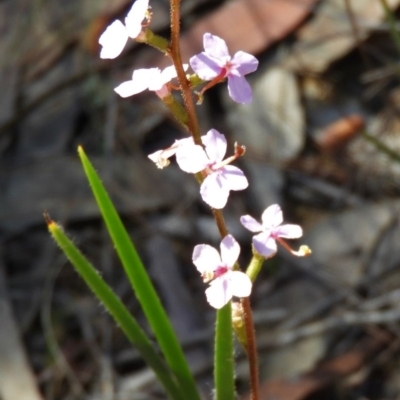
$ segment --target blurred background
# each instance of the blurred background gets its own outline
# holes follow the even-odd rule
[[[286,222],[302,224],[306,235],[298,244],[308,244],[314,252],[308,259],[297,259],[283,250],[265,264],[252,294],[259,350],[263,400],[400,399],[400,127],[400,0],[183,0],[182,5],[182,50],[185,60],[202,49],[202,36],[206,31],[226,39],[232,55],[239,49],[256,55],[261,62],[258,71],[248,77],[254,92],[253,103],[245,106],[232,103],[224,83],[208,91],[202,106],[197,106],[202,132],[214,127],[227,136],[232,151],[235,140],[248,148],[245,156],[236,163],[244,170],[251,184],[246,191],[232,193],[224,212],[229,230],[242,245],[242,267],[249,261],[251,234],[239,224],[239,217],[248,213],[258,219],[266,207],[277,202],[283,207]],[[165,58],[149,47],[131,42],[117,60],[100,60],[98,38],[111,21],[124,18],[132,3],[127,0],[4,0],[0,2],[0,328],[0,400],[165,399],[153,375],[50,239],[42,214],[46,209],[54,220],[60,222],[133,313],[147,328],[136,300],[118,262],[83,173],[76,151],[80,143],[95,165],[114,200],[169,313],[205,399],[212,398],[212,350],[215,311],[206,303],[203,283],[191,260],[193,246],[202,242],[217,246],[220,239],[208,207],[201,200],[195,180],[177,168],[174,162],[161,172],[146,156],[186,135],[154,94],[148,92],[123,100],[112,89],[129,78],[135,68],[166,65]],[[169,36],[169,1],[151,0],[153,19],[150,27],[160,35]],[[237,387],[241,400],[248,397],[248,369],[243,350],[237,345]]]

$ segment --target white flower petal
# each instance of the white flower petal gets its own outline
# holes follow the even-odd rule
[[[164,83],[162,78],[161,71],[159,68],[153,68],[152,71],[151,75],[151,79],[149,82],[149,90],[151,91],[155,91],[159,90],[163,87]]]
[[[206,146],[205,144],[207,154],[209,158],[212,162],[221,162],[225,156],[227,147],[227,142],[225,136],[216,130],[211,128],[206,135]]]
[[[142,29],[142,21],[144,20],[148,7],[149,0],[137,0],[132,6],[130,10],[125,19],[126,28],[130,37],[134,39],[138,36]]]
[[[239,244],[232,235],[226,235],[221,242],[220,246],[221,252],[221,257],[222,261],[227,267],[232,268],[238,259],[240,252],[240,246]]]
[[[246,216],[241,216],[240,221],[244,227],[252,232],[261,232],[263,229],[262,225],[259,222],[249,215],[244,215]]]
[[[217,250],[211,246],[205,244],[195,246],[192,257],[193,262],[199,272],[202,274],[207,271],[215,271],[217,267],[221,265],[221,258]]]
[[[176,153],[176,159],[179,166],[182,170],[188,173],[196,173],[201,171],[207,167],[209,160],[206,154],[201,146],[192,144],[179,146],[179,147]]]
[[[177,77],[177,73],[174,65],[167,67],[161,72],[161,79],[163,83],[164,84],[165,84],[171,81],[172,79]],[[188,64],[183,64],[183,68],[186,72],[188,68]]]
[[[266,258],[270,258],[271,257],[277,252],[277,248],[276,241],[270,236],[270,232],[263,232],[253,237],[252,242],[254,247],[257,252]]]
[[[205,292],[207,300],[212,307],[219,309],[226,305],[230,301],[232,297],[232,291],[227,278],[227,274],[224,274],[211,282],[209,287],[207,288]]]
[[[203,182],[200,188],[200,193],[203,200],[212,207],[216,209],[220,209],[224,208],[227,202],[229,195],[229,188],[224,186],[218,173],[214,173],[207,176]]]
[[[248,275],[240,271],[227,271],[228,277],[230,283],[230,287],[233,295],[239,297],[248,297],[251,293],[252,288],[252,284],[251,280]]]
[[[264,228],[264,229],[268,230],[276,227],[280,225],[283,221],[283,216],[282,211],[279,205],[278,204],[274,204],[270,206],[263,212],[262,217],[262,224]]]
[[[227,187],[231,190],[237,191],[246,189],[248,186],[248,181],[242,170],[234,166],[230,165],[227,165],[219,170],[225,180]]]
[[[299,225],[289,224],[285,224],[287,225],[283,225],[279,226],[273,230],[274,234],[278,236],[279,237],[290,239],[295,239],[299,238],[303,235],[303,231],[301,227]]]
[[[134,70],[132,76],[132,80],[122,83],[118,87],[114,89],[121,97],[128,97],[141,92],[147,89],[155,74],[157,74],[157,68],[151,68],[149,69],[142,69]]]
[[[122,83],[117,87],[114,89],[116,93],[118,93],[121,97],[125,98],[134,95],[143,91],[147,89],[147,85],[143,82],[130,80]]]
[[[120,55],[125,46],[128,39],[128,34],[126,29],[120,20],[116,20],[110,25],[106,29],[99,39],[99,43],[102,47],[100,55],[101,59],[113,59]]]

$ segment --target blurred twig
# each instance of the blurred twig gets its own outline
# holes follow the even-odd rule
[[[7,291],[7,282],[1,247],[0,248],[0,319],[1,323],[0,336],[0,396],[2,400],[44,400],[38,390],[35,379],[24,351],[23,346],[20,340],[20,333],[14,317]]]

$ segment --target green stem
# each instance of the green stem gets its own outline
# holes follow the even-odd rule
[[[263,263],[265,259],[264,257],[254,251],[253,256],[248,267],[246,271],[246,273],[250,278],[252,282],[256,282],[255,281],[261,269]]]
[[[137,40],[138,42],[145,43],[155,48],[163,53],[167,55],[169,54],[169,45],[168,41],[164,38],[155,34],[150,29],[146,29],[144,33],[144,37],[141,41],[140,36]]]
[[[169,95],[161,99],[166,106],[170,111],[177,121],[187,130],[189,130],[188,125],[188,115],[185,108],[176,100],[172,94]]]
[[[231,317],[231,302],[230,302],[217,312],[215,340],[214,369],[215,393],[214,400],[235,400],[234,379],[234,368],[233,345],[233,333]]]

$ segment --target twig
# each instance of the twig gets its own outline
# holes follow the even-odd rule
[[[4,400],[44,400],[39,392],[31,369],[20,339],[20,333],[12,311],[12,307],[9,300],[7,290],[7,283],[5,269],[2,260],[2,252],[0,247],[0,319],[1,323],[0,336],[0,397]]]

